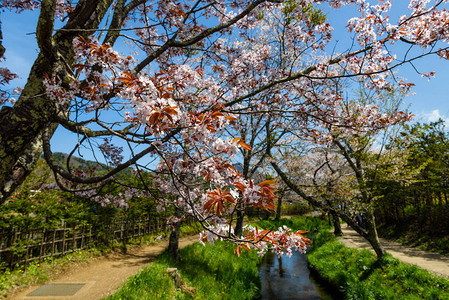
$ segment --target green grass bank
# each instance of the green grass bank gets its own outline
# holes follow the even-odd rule
[[[346,247],[337,241],[333,234],[327,231],[322,231],[315,236],[312,242],[313,248],[308,255],[309,265],[312,271],[318,274],[321,279],[334,289],[339,291],[344,299],[364,300],[379,299],[405,299],[409,300],[438,299],[449,299],[449,280],[445,278],[436,276],[429,272],[412,265],[403,263],[389,255],[378,261],[375,255],[367,250],[360,250]]]
[[[242,255],[238,258],[234,253],[235,244],[223,242],[217,242],[213,245],[202,246],[198,243],[186,247],[180,250],[182,262],[175,262],[165,253],[154,262],[129,279],[118,292],[110,296],[107,300],[130,299],[253,299],[259,296],[261,283],[258,274],[258,266],[260,259],[255,252],[242,251]],[[276,229],[281,226],[286,225],[294,230],[302,230],[315,231],[329,226],[327,221],[312,217],[299,217],[288,219],[282,219],[278,221],[266,220],[258,222],[258,226],[265,229]],[[177,268],[183,282],[186,286],[195,288],[196,292],[192,295],[177,288],[173,279],[167,272],[167,268]]]
[[[118,292],[110,296],[108,300],[117,299],[254,299],[259,295],[260,287],[260,280],[257,273],[257,265],[260,260],[256,253],[243,252],[240,258],[233,254],[234,245],[224,242],[215,242],[217,244],[204,246],[198,243],[186,247],[180,250],[182,262],[174,262],[165,252],[155,262],[144,268],[136,275],[130,278]],[[187,286],[195,288],[193,295],[176,288],[174,279],[167,273],[166,268],[177,268],[183,282]]]

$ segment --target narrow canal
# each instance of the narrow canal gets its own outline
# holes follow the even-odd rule
[[[266,254],[259,268],[259,274],[262,284],[261,299],[274,299],[278,300],[297,299],[308,299],[312,300],[319,299],[329,300],[334,299],[311,275],[307,266],[307,259],[305,254],[294,252],[291,258],[286,256],[279,258],[275,255],[271,253]]]

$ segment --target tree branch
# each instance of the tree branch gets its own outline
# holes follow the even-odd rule
[[[56,1],[50,0],[43,0],[41,3],[41,8],[36,30],[36,37],[38,45],[42,53],[49,56],[54,56],[53,36],[52,38],[54,23],[54,19],[56,8]]]

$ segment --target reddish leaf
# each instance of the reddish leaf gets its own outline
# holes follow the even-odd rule
[[[238,182],[233,184],[235,188],[236,188],[242,192],[244,192],[246,188],[247,187],[243,184]]]
[[[240,257],[241,253],[242,248],[246,249],[249,253],[250,251],[250,249],[246,243],[244,244],[239,244],[234,250],[234,254],[235,254]]]
[[[265,209],[268,210],[275,210],[276,206],[275,207],[274,201],[270,200],[268,200],[265,206]]]
[[[306,233],[309,231],[303,230],[299,230],[294,233],[296,234],[301,234]]]
[[[252,150],[252,147],[244,142],[242,141],[240,141],[239,144],[243,149],[250,151]]]
[[[259,184],[260,187],[269,186],[276,185],[277,183],[270,180],[266,180],[260,183]]]
[[[157,111],[153,113],[150,117],[149,122],[154,125],[158,122],[161,115],[161,113]]]
[[[242,249],[241,245],[238,245],[234,250],[234,254],[238,256],[239,258],[241,254],[241,247]]]
[[[219,116],[220,117],[224,116],[223,113],[219,112],[220,111],[216,111],[212,113],[212,118],[216,120],[219,120]]]
[[[172,107],[171,106],[164,108],[163,111],[169,114],[173,115],[177,115],[179,113],[176,111],[176,107]]]

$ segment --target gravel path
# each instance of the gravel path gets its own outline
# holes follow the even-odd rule
[[[19,291],[8,297],[8,299],[35,300],[53,299],[74,300],[91,300],[102,299],[117,290],[124,282],[129,277],[137,273],[139,269],[151,262],[161,253],[167,248],[169,242],[165,241],[154,245],[142,247],[134,250],[128,254],[117,254],[112,257],[102,257],[94,260],[90,263],[86,265],[76,267],[58,278],[46,284],[63,283],[84,283],[85,285],[73,296],[47,296],[43,297],[39,296],[26,296],[30,293],[37,289],[40,285],[28,287],[24,290]],[[187,245],[192,244],[198,241],[198,236],[197,235],[180,238],[179,245],[181,248]]]
[[[449,278],[449,257],[442,255],[402,245],[399,243],[380,238],[380,241],[386,251],[390,253],[394,257],[406,263],[412,264],[441,276]],[[343,226],[342,228],[344,236],[339,239],[344,245],[361,249],[372,249],[369,243],[354,231],[351,228]]]

